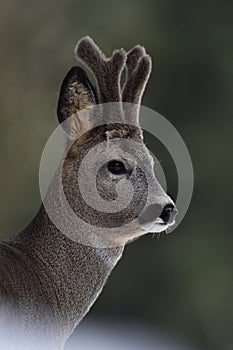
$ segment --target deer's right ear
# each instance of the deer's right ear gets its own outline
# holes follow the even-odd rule
[[[60,91],[58,103],[57,112],[58,119],[70,139],[77,139],[80,135],[92,128],[92,121],[90,117],[90,110],[97,102],[97,98],[96,91],[84,70],[80,67],[73,67],[67,74],[63,81]]]

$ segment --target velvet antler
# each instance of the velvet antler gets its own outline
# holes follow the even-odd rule
[[[125,108],[126,112],[131,114],[132,119],[132,112],[138,122],[138,117],[140,105],[142,97],[144,91],[151,72],[151,60],[150,56],[146,54],[145,49],[141,46],[137,45],[130,50],[127,54],[126,69],[127,74],[126,79],[124,86],[122,90],[122,101],[127,103],[134,104],[134,106],[126,105]]]
[[[145,87],[150,75],[151,69],[151,58],[146,53],[144,48],[138,45],[128,52],[127,57],[126,65],[127,69],[127,75],[125,84],[123,88],[122,95],[122,101],[136,104],[140,104],[142,95],[144,91]]]
[[[94,75],[96,79],[97,85],[97,90],[99,103],[118,102],[122,101],[121,95],[120,80],[122,72],[126,62],[126,53],[124,49],[115,50],[110,58],[107,58],[90,37],[87,36],[81,39],[77,44],[75,51],[77,58],[82,60],[85,65],[91,70]]]
[[[110,58],[107,58],[91,38],[87,36],[81,39],[77,44],[75,50],[76,58],[82,61],[93,74],[96,80],[97,90],[98,104],[102,104],[112,102],[123,102],[128,103],[124,106],[125,118],[125,122],[129,117],[131,122],[133,121],[138,123],[138,115],[142,96],[151,71],[151,58],[146,53],[144,48],[138,45],[133,48],[126,54],[124,49],[115,50]],[[121,106],[110,107],[116,111],[111,110],[111,114],[117,116],[122,115],[123,117]],[[121,91],[120,81],[122,72],[125,67],[126,69],[126,80],[123,88]]]

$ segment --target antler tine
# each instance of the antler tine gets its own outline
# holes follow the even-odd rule
[[[151,60],[150,56],[146,54],[145,49],[142,47],[137,45],[132,49],[128,52],[127,57],[126,65],[127,69],[127,76],[125,84],[123,88],[122,95],[122,101],[139,105],[148,80],[151,72]]]
[[[91,70],[95,77],[97,82],[97,90],[99,99],[98,103],[117,102],[121,102],[121,98],[120,79],[126,60],[127,55],[124,49],[115,50],[110,58],[107,58],[95,43],[90,37],[84,37],[78,42],[76,47],[75,52],[77,58],[82,60],[85,65]]]
[[[146,54],[145,48],[139,45],[135,45],[127,54],[126,66],[127,68],[127,78],[131,75],[133,71],[136,67],[140,58]]]

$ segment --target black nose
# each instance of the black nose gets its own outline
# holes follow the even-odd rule
[[[167,223],[172,220],[177,211],[174,206],[175,205],[169,204],[167,204],[163,209],[162,214],[161,212],[160,218],[165,222],[163,223]]]

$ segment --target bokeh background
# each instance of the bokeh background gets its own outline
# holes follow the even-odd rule
[[[77,0],[15,1],[0,0],[0,118],[1,122],[0,153],[1,164],[0,199],[0,224],[1,238],[12,236],[24,227],[36,212],[40,204],[38,173],[40,158],[47,139],[57,125],[55,110],[60,83],[70,67],[76,63],[73,56],[73,50],[77,40],[84,35],[91,35],[109,56],[113,49],[121,47],[129,49],[137,43],[144,44],[153,59],[153,72],[144,97],[143,104],[157,111],[168,118],[181,134],[190,152],[194,166],[195,184],[193,199],[187,215],[175,232],[158,240],[149,235],[129,245],[126,249],[124,258],[115,269],[102,294],[87,318],[98,320],[138,321],[151,328],[186,341],[199,349],[212,350],[218,349],[227,350],[233,349],[233,257],[232,212],[232,133],[233,129],[232,108],[232,44],[233,38],[232,15],[233,6],[230,1],[135,0],[113,1],[101,0],[94,2]],[[168,177],[168,188],[172,196],[176,194],[176,172],[172,161],[163,146],[147,134],[147,141],[160,161]]]

